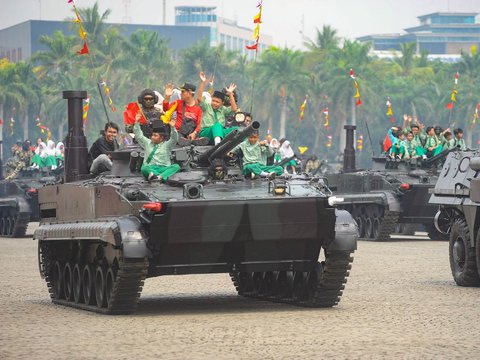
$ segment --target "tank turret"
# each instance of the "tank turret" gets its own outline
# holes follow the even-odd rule
[[[54,303],[107,314],[131,313],[136,309],[144,281],[149,277],[186,274],[228,273],[239,295],[309,307],[330,307],[339,303],[350,268],[358,234],[357,226],[349,213],[334,207],[339,200],[330,196],[331,192],[322,178],[305,176],[294,178],[252,178],[243,175],[241,159],[229,159],[224,156],[261,126],[255,121],[248,128],[230,133],[218,146],[186,146],[173,149],[171,158],[182,170],[168,178],[167,182],[147,181],[140,172],[141,150],[137,145],[112,152],[113,170],[96,178],[83,179],[87,168],[78,158],[70,171],[69,182],[42,187],[39,191],[40,224],[33,235],[39,242],[40,270]],[[72,140],[65,145],[76,145],[67,161],[85,153],[82,132],[75,128],[78,121],[78,106],[85,92],[68,93],[69,112],[72,116]]]

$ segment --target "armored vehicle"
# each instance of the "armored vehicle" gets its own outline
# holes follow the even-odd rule
[[[444,236],[436,231],[433,221],[437,208],[428,204],[429,197],[428,190],[433,187],[438,177],[438,167],[442,159],[446,157],[448,151],[426,160],[419,158],[405,160],[393,159],[385,155],[373,158],[373,168],[369,170],[356,170],[355,165],[354,132],[355,126],[345,125],[347,138],[344,156],[344,166],[343,173],[327,174],[328,185],[335,195],[344,198],[344,202],[338,207],[349,211],[355,219],[359,227],[360,239],[376,241],[390,240],[390,235],[398,230],[398,224],[420,224],[424,225],[431,239],[439,239]]]
[[[48,183],[54,183],[56,180],[56,175],[48,172],[35,169],[25,169],[20,171],[17,177],[11,180],[0,180],[0,236],[5,237],[24,237],[29,221],[39,221],[38,202],[37,189]]]
[[[457,151],[449,154],[434,188],[430,200],[430,204],[440,207],[435,217],[435,225],[439,231],[449,235],[449,253],[450,265],[453,277],[456,283],[461,286],[480,286],[480,176],[480,150],[470,150],[466,151]]]
[[[252,122],[250,126],[232,132],[217,146],[175,148],[171,157],[183,170],[169,178],[167,184],[145,180],[139,172],[144,154],[138,146],[111,153],[113,164],[112,173],[93,178],[88,173],[86,163],[87,148],[82,126],[82,100],[87,94],[82,91],[66,91],[63,95],[68,101],[69,134],[66,144],[65,183],[45,187],[39,190],[40,225],[33,237],[38,240],[40,269],[54,303],[109,314],[132,313],[136,308],[145,278],[165,275],[229,273],[235,287],[240,295],[310,307],[331,307],[339,302],[353,259],[351,255],[356,248],[357,226],[349,213],[335,208],[336,199],[321,178],[271,179],[247,179],[242,175],[238,159],[225,160],[225,155],[260,126],[258,122]]]

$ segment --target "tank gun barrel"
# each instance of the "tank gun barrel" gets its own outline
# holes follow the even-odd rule
[[[233,130],[223,138],[221,142],[200,155],[199,158],[200,161],[207,161],[214,152],[221,146],[232,139],[239,131],[240,130]]]
[[[442,159],[446,157],[450,152],[458,150],[457,146],[456,148],[455,146],[454,148],[446,150],[444,150],[440,153],[430,158],[423,161],[423,164],[427,166],[431,165]]]
[[[238,145],[253,133],[260,128],[260,123],[256,121],[252,121],[251,125],[240,131],[233,136],[227,141],[222,144],[219,144],[219,147],[215,149],[209,157],[210,161],[217,158],[221,158],[231,151]]]

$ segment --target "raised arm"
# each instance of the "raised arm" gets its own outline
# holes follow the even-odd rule
[[[137,112],[136,119],[133,129],[133,133],[134,131],[136,141],[140,144],[140,146],[144,149],[150,140],[146,137],[144,135],[140,127],[140,122],[141,114]]]
[[[171,119],[169,123],[169,125],[171,129],[170,138],[166,143],[166,144],[169,149],[173,148],[176,144],[178,140],[178,133],[175,127],[176,121],[175,119]]]
[[[203,94],[205,87],[205,86],[208,82],[208,80],[204,72],[200,72],[199,75],[200,81],[199,86],[197,91],[197,95],[196,97],[198,102],[201,103],[203,102]]]
[[[231,108],[232,111],[235,112],[238,110],[238,107],[235,100],[234,94],[235,88],[236,90],[237,85],[233,83],[231,83],[229,87],[226,90],[230,100]]]
[[[170,99],[173,94],[174,87],[172,83],[170,82],[166,85],[165,89],[164,100],[162,105],[165,112],[169,110],[171,106],[170,101]]]

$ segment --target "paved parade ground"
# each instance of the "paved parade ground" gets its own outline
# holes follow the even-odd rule
[[[337,308],[313,310],[243,298],[236,295],[228,274],[167,277],[147,279],[137,313],[127,316],[105,316],[54,305],[50,302],[45,283],[39,276],[37,261],[37,244],[29,236],[21,239],[0,239],[0,359],[197,359],[238,358],[247,359],[294,358],[298,359],[343,358],[441,358],[480,359],[480,288],[462,288],[455,285],[448,265],[448,243],[421,239],[399,239],[386,243],[360,242],[343,298]]]

